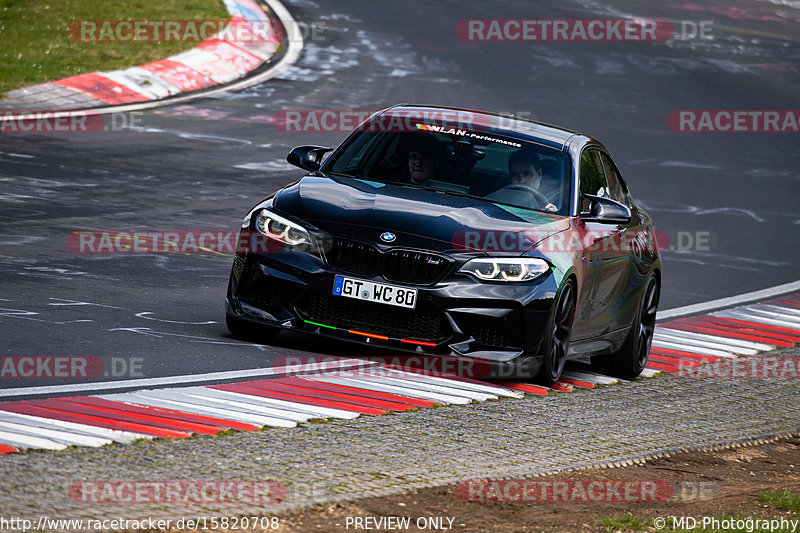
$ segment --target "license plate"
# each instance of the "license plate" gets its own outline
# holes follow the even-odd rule
[[[333,295],[342,296],[367,301],[380,303],[402,307],[411,309],[415,308],[417,296],[417,289],[412,289],[340,276],[336,276],[333,291]]]

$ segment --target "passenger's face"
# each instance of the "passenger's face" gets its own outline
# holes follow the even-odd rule
[[[522,184],[537,188],[539,187],[541,180],[541,170],[529,164],[523,162],[521,163],[514,163],[510,165],[509,172],[513,184]]]
[[[433,177],[434,163],[434,159],[431,155],[416,151],[411,151],[408,156],[408,160],[409,172],[411,179],[414,183],[424,184],[429,179]]]

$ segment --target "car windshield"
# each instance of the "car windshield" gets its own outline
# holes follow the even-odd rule
[[[478,198],[504,205],[567,215],[570,192],[570,171],[569,160],[563,152],[541,145],[497,134],[459,130],[450,130],[446,132],[422,131],[407,132],[363,131],[354,136],[342,150],[325,163],[323,171],[372,181],[417,187]]]

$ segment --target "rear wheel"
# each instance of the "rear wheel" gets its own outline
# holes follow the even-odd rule
[[[226,325],[229,331],[235,336],[249,340],[269,342],[275,339],[280,332],[280,328],[264,325],[257,324],[226,314]]]
[[[550,315],[541,348],[542,365],[535,380],[544,385],[553,385],[560,377],[565,365],[570,341],[575,312],[576,293],[573,279],[568,279],[562,288],[556,303]]]
[[[592,364],[600,370],[622,378],[634,378],[640,375],[647,362],[653,338],[656,316],[660,295],[659,285],[655,276],[651,276],[648,280],[644,290],[636,317],[629,333],[621,349],[617,352],[599,359],[593,357]]]

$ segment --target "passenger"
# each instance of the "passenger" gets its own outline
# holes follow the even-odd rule
[[[427,185],[428,180],[436,177],[441,173],[442,155],[443,149],[441,143],[436,139],[428,135],[416,135],[409,142],[407,148],[408,152],[407,157],[407,168],[409,181],[413,184],[421,186]]]

